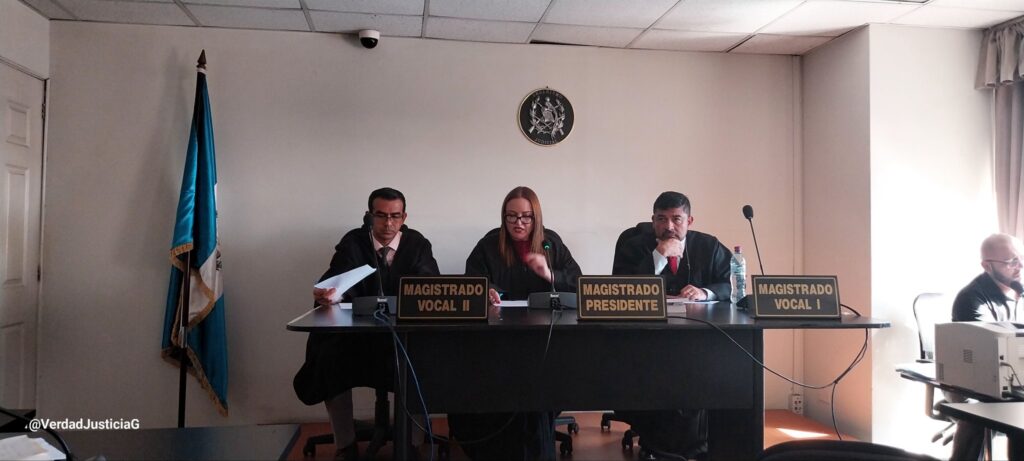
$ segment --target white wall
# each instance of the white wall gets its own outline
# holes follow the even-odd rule
[[[973,89],[982,32],[878,25],[870,27],[871,185],[871,302],[873,315],[890,320],[893,326],[874,335],[873,385],[873,440],[946,457],[929,438],[942,425],[928,419],[923,412],[923,386],[900,378],[892,371],[897,364],[915,360],[918,348],[916,330],[911,308],[914,297],[923,291],[955,293],[980,272],[979,249],[981,240],[997,229],[991,167],[991,92]]]
[[[21,70],[39,78],[47,78],[49,74],[50,25],[49,20],[30,9],[19,1],[0,1],[0,60],[12,63]]]
[[[148,428],[174,424],[177,372],[158,358],[168,271],[167,253],[180,180],[195,82],[194,63],[201,49],[206,48],[218,159],[221,239],[223,243],[230,360],[230,419],[220,419],[196,385],[190,386],[189,425],[324,419],[323,407],[305,408],[294,396],[290,382],[302,359],[306,335],[284,331],[284,324],[310,307],[310,286],[325,268],[339,236],[360,221],[368,191],[383,185],[396,186],[409,197],[409,224],[431,238],[442,272],[460,273],[472,244],[487,230],[498,225],[499,202],[514,185],[531,185],[542,197],[547,225],[561,233],[586,274],[609,273],[614,239],[622,229],[649,218],[651,202],[661,190],[676,189],[691,195],[696,229],[716,234],[727,244],[753,245],[739,208],[748,202],[758,210],[759,242],[772,273],[792,271],[794,206],[794,68],[787,57],[632,51],[577,47],[503,45],[387,38],[373,51],[364,50],[350,37],[321,34],[63,23],[52,24],[52,98],[43,276],[44,284],[39,399],[41,416],[139,417]],[[531,90],[545,85],[564,92],[576,107],[576,126],[569,139],[555,147],[535,147],[518,132],[514,111]],[[792,369],[790,334],[770,335],[766,353],[770,364],[785,372]],[[768,381],[768,406],[784,407],[788,386]]]
[[[861,28],[835,40],[805,56],[803,62],[803,194],[804,272],[808,274],[838,274],[841,301],[866,315],[871,315],[870,204],[869,135],[868,32]],[[804,375],[808,384],[823,385],[834,379],[855,357],[863,341],[862,331],[808,330],[804,333]],[[871,409],[870,352],[865,361],[838,385],[835,408],[840,430],[863,440],[870,439]],[[805,410],[807,415],[831,426],[831,388],[805,393]]]
[[[955,292],[979,272],[978,249],[981,239],[996,229],[990,158],[990,94],[972,89],[981,32],[872,24],[813,51],[804,61],[804,258],[806,273],[839,273],[843,301],[865,314],[890,321],[893,327],[871,332],[871,354],[840,386],[836,406],[840,429],[857,437],[945,457],[949,454],[930,442],[931,434],[941,426],[924,416],[924,387],[899,378],[894,369],[898,363],[910,362],[917,358],[917,339],[911,308],[914,297],[923,291]],[[863,334],[859,332],[807,332],[803,364],[810,383],[823,383],[835,376],[855,353]],[[806,399],[810,416],[829,424],[828,394],[821,390]]]

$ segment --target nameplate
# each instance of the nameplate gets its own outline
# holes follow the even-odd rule
[[[666,305],[663,278],[653,276],[583,276],[578,279],[577,301],[578,307],[578,319],[583,320],[666,320]]]
[[[837,276],[763,276],[753,275],[752,280],[754,317],[763,318],[832,318],[837,319],[841,316]]]
[[[398,301],[398,320],[486,320],[488,313],[488,280],[484,277],[446,276],[410,276],[401,278]]]

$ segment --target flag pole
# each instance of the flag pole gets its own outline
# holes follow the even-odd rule
[[[186,270],[184,272],[181,292],[179,298],[179,314],[180,312],[178,333],[179,343],[178,353],[179,365],[179,380],[178,413],[177,428],[185,428],[185,409],[187,382],[186,378],[187,374],[187,362],[189,359],[187,353],[187,334],[188,312],[190,304],[189,294],[190,296],[191,262],[193,250],[186,252],[185,266]]]
[[[187,335],[188,313],[190,306],[190,301],[191,263],[194,248],[186,253],[186,261],[181,293],[179,297],[179,311],[180,315],[179,322],[179,395],[177,428],[185,428],[185,409],[187,382],[187,365],[189,358],[187,352]],[[197,62],[197,69],[201,72],[205,72],[206,66],[205,50],[202,50]]]

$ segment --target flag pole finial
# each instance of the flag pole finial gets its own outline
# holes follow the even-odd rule
[[[206,69],[206,62],[205,49],[203,49],[200,56],[198,60],[197,68],[204,69]]]

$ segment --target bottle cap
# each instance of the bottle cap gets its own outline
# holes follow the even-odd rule
[[[741,253],[741,247],[740,245],[736,245],[734,248],[734,252],[737,253]]]

